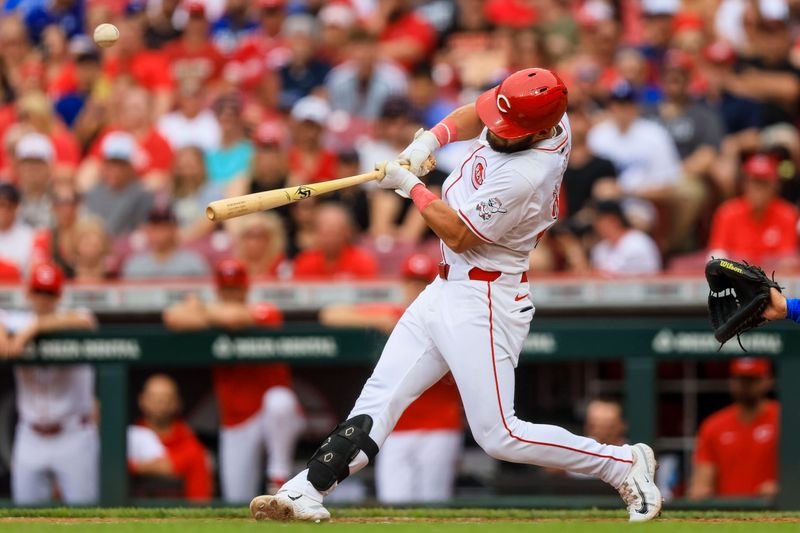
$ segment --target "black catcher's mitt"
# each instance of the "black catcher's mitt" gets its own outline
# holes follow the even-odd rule
[[[739,339],[740,334],[763,324],[765,320],[762,315],[770,300],[770,288],[782,289],[773,279],[768,278],[760,267],[725,259],[713,259],[706,264],[705,274],[710,290],[708,301],[710,318],[716,339],[723,344],[735,336]]]

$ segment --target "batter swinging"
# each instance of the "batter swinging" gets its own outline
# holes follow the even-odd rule
[[[409,307],[392,333],[377,364],[347,420],[333,430],[308,463],[308,468],[286,483],[275,496],[259,496],[250,503],[254,519],[327,521],[330,515],[321,502],[344,478],[369,464],[407,406],[450,370],[456,381],[471,430],[476,442],[494,459],[561,469],[597,477],[617,488],[627,505],[631,521],[647,521],[659,515],[663,501],[654,480],[656,461],[652,450],[645,444],[617,446],[602,444],[555,426],[535,424],[517,419],[514,410],[514,372],[533,314],[527,277],[529,253],[558,216],[558,193],[570,152],[570,129],[566,113],[568,92],[563,82],[549,70],[535,68],[518,71],[468,105],[458,109],[431,130],[420,133],[395,162],[389,163],[380,186],[410,197],[441,241],[440,275]],[[449,141],[476,138],[462,164],[445,181],[441,200],[428,190],[416,176],[430,154]],[[410,163],[410,171],[399,166],[402,161]]]

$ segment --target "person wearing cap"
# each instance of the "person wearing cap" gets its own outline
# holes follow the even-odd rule
[[[221,80],[225,59],[212,42],[206,11],[206,7],[201,0],[193,0],[183,3],[189,16],[183,29],[181,37],[165,45],[163,51],[169,61],[172,78],[177,82],[193,81],[200,85],[207,93],[214,94],[218,84]]]
[[[27,133],[15,144],[15,171],[19,185],[22,198],[20,209],[20,214],[23,221],[36,229],[40,229],[50,226],[52,222],[52,203],[50,197],[50,193],[54,186],[53,179],[53,172],[54,152],[52,144],[47,136],[37,133]]]
[[[631,227],[619,202],[614,200],[603,200],[595,204],[594,209],[595,215],[593,221],[594,230],[600,241],[591,248],[591,264],[593,269],[602,274],[615,276],[656,274],[661,271],[661,255],[656,244],[650,236],[639,230]]]
[[[350,35],[350,39],[346,49],[347,60],[334,68],[328,77],[326,83],[329,99],[334,110],[340,110],[372,122],[379,117],[385,103],[390,97],[404,95],[407,90],[406,72],[393,63],[382,59],[375,36],[360,28],[354,28]]]
[[[400,504],[412,502],[442,502],[452,498],[457,469],[463,444],[463,417],[460,398],[452,376],[448,374],[408,406],[384,444],[376,463],[375,478],[378,500],[385,504]],[[389,335],[405,310],[437,275],[438,269],[435,261],[425,254],[414,253],[405,258],[401,267],[403,303],[379,303],[352,305],[330,305],[320,311],[320,323],[326,327],[371,328]]]
[[[346,59],[346,50],[349,39],[350,33],[358,22],[357,14],[354,8],[347,4],[327,2],[317,15],[320,25],[319,56],[330,65],[338,65]]]
[[[778,402],[769,398],[773,383],[768,359],[753,357],[733,359],[730,365],[729,389],[734,403],[711,415],[702,422],[698,432],[693,461],[693,470],[688,492],[689,498],[698,500],[717,497],[741,497],[776,496],[778,489],[778,447],[780,427],[780,407]]]
[[[258,23],[249,8],[251,3],[247,0],[226,0],[223,15],[211,24],[212,39],[217,49],[228,58],[237,51],[242,41],[255,32],[258,27]]]
[[[240,503],[252,498],[262,486],[264,479],[264,451],[266,450],[266,485],[268,490],[275,490],[292,472],[296,442],[306,423],[299,402],[292,389],[290,368],[285,363],[270,364],[249,364],[216,366],[213,370],[213,382],[220,413],[219,467],[222,496],[227,502]],[[248,304],[250,281],[245,265],[237,259],[225,259],[215,266],[216,301],[204,302],[193,296],[164,310],[163,319],[167,328],[176,331],[192,331],[214,328],[236,331],[251,327],[280,328],[283,323],[282,313],[276,306],[266,303]]]
[[[146,19],[143,39],[145,44],[148,49],[161,49],[169,43],[180,37],[181,33],[173,22],[177,9],[181,5],[181,0],[161,0],[157,9],[147,9],[148,6],[142,5],[145,11]],[[129,1],[129,5],[133,3]]]
[[[378,52],[381,57],[398,64],[409,70],[431,56],[437,44],[437,34],[435,29],[427,19],[418,13],[413,2],[409,0],[382,0],[378,5],[374,16],[368,20],[369,30],[378,36]]]
[[[177,220],[171,205],[157,204],[150,211],[145,229],[147,237],[148,249],[135,254],[128,258],[123,266],[122,276],[126,279],[180,279],[196,277],[206,277],[209,273],[208,263],[198,253],[181,247],[179,242]]]
[[[656,67],[660,64],[673,36],[673,19],[682,6],[680,0],[643,0],[641,4],[643,17],[643,42],[641,48],[650,63]]]
[[[69,50],[73,57],[74,86],[56,99],[54,103],[54,108],[67,127],[80,134],[78,126],[81,116],[87,117],[83,114],[85,110],[91,110],[101,104],[108,95],[110,88],[107,81],[103,76],[100,53],[93,41],[87,36],[77,36],[70,41]]]
[[[32,258],[35,233],[33,229],[22,220],[19,211],[21,196],[19,191],[14,185],[4,182],[0,182],[0,258],[15,265],[21,271],[26,271]]]
[[[608,104],[609,118],[593,126],[588,133],[588,143],[591,150],[598,155],[611,161],[618,171],[618,184],[625,194],[653,199],[662,198],[668,195],[678,182],[682,172],[680,158],[674,143],[667,130],[656,122],[642,117],[640,108],[636,102],[637,95],[635,90],[628,82],[619,82],[612,87]]]
[[[291,111],[291,136],[292,142],[287,153],[289,169],[289,176],[288,185],[299,185],[331,180],[336,177],[336,154],[325,147],[323,142],[331,109],[327,101],[320,97],[311,95],[302,98],[296,102]]]
[[[383,164],[378,186],[410,199],[429,227],[440,237],[439,277],[422,291],[398,321],[347,419],[336,426],[307,463],[308,467],[290,480],[274,495],[259,496],[251,501],[250,510],[255,520],[328,520],[330,516],[322,501],[341,482],[373,461],[406,407],[450,371],[456,381],[473,436],[490,457],[511,462],[557,468],[596,477],[617,489],[633,522],[649,521],[659,516],[663,500],[654,479],[657,464],[653,450],[644,443],[619,446],[602,444],[559,427],[520,420],[514,412],[515,369],[534,314],[528,280],[529,256],[543,235],[558,219],[560,186],[570,153],[567,87],[557,74],[541,67],[516,71],[472,102],[457,109],[429,131],[420,131],[395,160]],[[461,163],[445,180],[441,199],[418,178],[428,173],[430,156],[442,146],[458,140],[470,140]]]
[[[206,152],[206,165],[210,182],[222,185],[227,185],[238,178],[244,177],[249,169],[254,151],[252,143],[245,134],[245,126],[242,116],[243,102],[239,93],[231,92],[221,96],[214,101],[213,109],[220,127],[220,143],[218,147]]]
[[[19,421],[16,428],[11,461],[11,482],[12,496],[16,505],[40,505],[54,501],[53,487],[54,481],[65,504],[95,504],[98,496],[99,440],[95,419],[94,370],[90,364],[73,365],[21,365],[14,368]],[[63,285],[63,273],[55,264],[42,262],[32,266],[28,280],[27,295],[30,311],[0,311],[0,359],[15,359],[21,357],[38,335],[63,331],[89,330],[96,327],[96,319],[89,310],[65,310],[58,307]]]
[[[756,153],[746,158],[742,166],[742,195],[721,204],[713,216],[708,246],[708,256],[733,257],[769,268],[793,260],[797,253],[797,232],[798,212],[795,206],[778,197],[779,181],[778,162],[770,154]]]
[[[101,218],[105,223],[107,232],[114,237],[130,233],[146,221],[154,200],[153,194],[145,189],[134,168],[136,158],[140,156],[140,149],[133,135],[120,131],[107,134],[100,145],[103,160],[100,169],[100,180],[85,193],[84,204],[87,211]]]
[[[207,88],[203,84],[192,78],[181,80],[179,86],[177,108],[173,111],[162,116],[158,119],[157,126],[158,131],[167,141],[174,151],[187,147],[198,147],[205,151],[215,150],[219,147],[221,139],[220,125],[213,111],[208,108],[205,100]]]
[[[323,86],[331,66],[318,58],[318,41],[319,29],[315,18],[309,15],[293,15],[286,18],[282,27],[282,33],[290,52],[289,61],[278,70],[281,82],[280,106],[285,109],[290,109],[298,100],[311,94],[318,88]]]

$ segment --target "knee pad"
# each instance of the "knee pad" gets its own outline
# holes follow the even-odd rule
[[[368,436],[373,423],[370,415],[358,415],[340,424],[326,439],[310,459],[307,465],[309,469],[307,480],[319,491],[328,491],[336,482],[341,482],[349,476],[349,464],[353,461],[360,451],[364,451],[371,463],[378,452],[378,445]]]

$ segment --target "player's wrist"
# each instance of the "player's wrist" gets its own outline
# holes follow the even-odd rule
[[[423,212],[425,208],[433,202],[439,199],[438,197],[420,182],[411,189],[409,195],[413,202],[420,212]]]
[[[784,308],[778,311],[783,311],[784,317],[795,322],[800,322],[800,298],[786,298],[784,302]]]
[[[425,143],[430,148],[434,140],[437,144],[431,148],[431,152],[445,145],[458,140],[458,132],[457,127],[454,121],[448,118],[445,118],[428,131],[424,133],[420,136],[420,140],[428,133],[433,137],[432,141],[430,137],[426,136]]]

